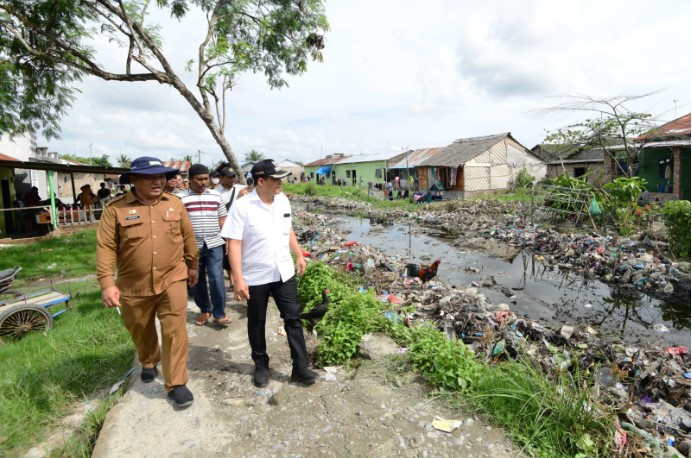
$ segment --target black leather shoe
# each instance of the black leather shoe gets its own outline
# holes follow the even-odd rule
[[[193,404],[194,398],[192,394],[189,390],[185,385],[180,385],[174,387],[168,394],[169,399],[171,399],[176,407],[181,408],[187,407]]]
[[[291,377],[291,381],[299,383],[306,385],[311,385],[315,383],[319,377],[319,374],[313,371],[306,367],[302,368],[294,368]]]
[[[141,372],[140,378],[143,383],[148,383],[152,382],[156,379],[157,375],[157,370],[156,366],[151,368],[143,368]]]
[[[268,386],[269,382],[269,369],[264,367],[256,367],[255,372],[253,378],[253,382],[255,386],[260,388]]]

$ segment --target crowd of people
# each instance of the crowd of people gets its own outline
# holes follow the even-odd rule
[[[131,190],[110,199],[105,205],[97,231],[97,277],[102,290],[102,299],[105,307],[119,307],[142,366],[141,381],[147,383],[157,379],[160,362],[167,396],[176,408],[183,408],[192,404],[195,398],[188,388],[188,341],[186,322],[187,296],[191,295],[200,312],[194,319],[194,325],[205,326],[210,320],[217,325],[225,325],[231,322],[225,311],[228,291],[233,294],[235,300],[247,302],[247,332],[255,367],[252,384],[263,388],[269,384],[270,370],[265,338],[265,325],[268,300],[271,295],[281,312],[293,362],[291,381],[304,385],[316,383],[319,374],[309,369],[297,294],[296,273],[302,276],[307,265],[292,228],[290,203],[282,191],[281,184],[291,173],[280,170],[271,158],[254,163],[247,185],[239,184],[236,172],[227,167],[211,171],[202,164],[191,165],[186,183],[177,169],[165,167],[161,161],[150,156],[134,159],[129,171],[120,177],[121,186],[131,186]],[[162,337],[160,346],[154,317],[160,320]],[[228,272],[229,288],[225,286],[224,269]],[[291,254],[296,256],[295,266]]]

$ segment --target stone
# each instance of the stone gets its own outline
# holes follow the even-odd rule
[[[381,333],[374,333],[370,334],[366,334],[361,338],[360,352],[361,356],[374,360],[389,356],[398,354],[399,347],[394,340],[385,334]]]

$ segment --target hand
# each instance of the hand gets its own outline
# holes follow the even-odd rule
[[[306,269],[306,262],[304,256],[300,255],[302,256],[297,257],[296,262],[296,267],[298,275],[301,276],[305,273]]]
[[[190,287],[194,287],[198,282],[199,275],[198,270],[188,269],[188,286]]]
[[[115,286],[105,288],[102,292],[102,299],[104,306],[108,308],[115,307],[120,307],[120,301],[119,303],[120,294],[119,289]]]
[[[234,278],[234,295],[236,301],[245,301],[250,300],[249,289],[247,284],[243,278]]]

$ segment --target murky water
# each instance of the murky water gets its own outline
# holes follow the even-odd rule
[[[468,251],[454,246],[451,240],[432,237],[422,232],[426,229],[413,224],[409,225],[345,216],[334,216],[334,220],[342,230],[350,233],[349,239],[378,248],[389,256],[396,256],[411,262],[442,260],[438,273],[439,279],[459,288],[471,286],[474,282],[480,285],[483,279],[492,274],[498,284],[492,288],[480,287],[480,291],[494,303],[507,303],[518,316],[547,322],[557,326],[565,323],[583,326],[590,325],[626,343],[635,344],[642,339],[678,345],[690,346],[690,304],[666,303],[637,291],[621,290],[598,281],[585,282],[581,275],[547,270],[542,264],[534,262],[530,253],[522,252],[512,260],[493,258],[481,253]]]

